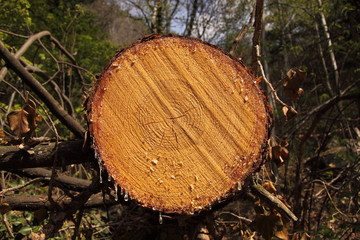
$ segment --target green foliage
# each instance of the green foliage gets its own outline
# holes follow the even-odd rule
[[[31,26],[32,22],[29,11],[30,5],[29,1],[27,0],[0,0],[0,28],[5,28],[12,29],[18,31],[21,29],[24,30],[27,26]]]
[[[30,212],[26,212],[12,211],[8,213],[6,213],[7,219],[9,223],[15,238],[16,239],[24,239],[22,238],[27,237],[32,233],[36,233],[40,234],[41,232],[42,227],[38,224],[35,221],[33,213]],[[0,224],[0,239],[11,239],[11,238],[4,224]],[[3,216],[0,217],[3,218]]]
[[[45,37],[41,39],[41,43],[36,41],[25,53],[22,58],[29,64],[38,67],[49,77],[50,76],[72,103],[74,109],[82,107],[82,96],[85,85],[90,86],[94,80],[94,74],[100,73],[113,55],[117,47],[112,43],[105,40],[107,34],[101,30],[94,13],[84,8],[83,4],[90,2],[82,0],[76,1],[58,0],[48,0],[50,1],[36,0],[6,1],[0,0],[3,3],[0,9],[0,25],[4,30],[27,36],[46,30],[62,44],[69,53],[73,55],[81,70],[77,70],[67,56]],[[15,51],[20,48],[26,39],[9,34],[1,33],[2,40],[7,46]],[[14,79],[14,73],[8,72],[6,80],[14,86],[19,86],[18,81]],[[3,102],[7,101],[13,89],[7,88],[0,97],[0,101]],[[69,137],[69,131],[64,127],[59,125],[59,133],[64,139]],[[44,85],[52,95],[56,97],[58,96],[51,84],[47,83]],[[77,118],[82,119],[83,112],[78,112]],[[77,71],[84,77],[81,79]],[[60,62],[67,62],[71,64],[58,63]],[[15,103],[22,104],[20,101]]]

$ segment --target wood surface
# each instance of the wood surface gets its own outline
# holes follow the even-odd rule
[[[187,214],[202,210],[228,197],[241,188],[244,179],[256,170],[260,165],[266,144],[271,118],[267,102],[254,77],[242,63],[216,47],[196,39],[171,35],[151,35],[118,52],[96,83],[93,93],[88,105],[89,112],[88,116],[89,128],[97,158],[119,186],[124,197],[133,199],[143,206],[167,213],[183,213]]]

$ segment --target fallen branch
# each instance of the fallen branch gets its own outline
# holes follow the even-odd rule
[[[55,184],[56,185],[60,185],[66,188],[67,189],[75,191],[80,191],[85,189],[89,187],[91,183],[91,181],[89,180],[72,177],[61,174],[56,174],[58,175],[54,178]],[[21,176],[23,177],[34,178],[43,177],[45,182],[48,179],[50,179],[52,171],[42,168],[28,168],[26,169],[16,170],[12,170],[11,172]]]
[[[295,214],[291,212],[291,211],[286,205],[273,195],[266,190],[265,188],[258,184],[256,184],[250,187],[253,193],[263,201],[265,202],[276,209],[281,215],[286,216],[286,217],[295,221],[299,220],[298,219],[295,215]]]
[[[31,148],[27,149],[20,149],[15,146],[0,146],[0,170],[6,170],[28,168],[49,167],[53,167],[54,158],[54,154],[53,150],[56,144],[55,142],[47,142],[45,143],[41,143]],[[58,145],[57,150],[58,163],[57,166],[63,166],[73,164],[77,164],[91,161],[93,157],[89,156],[90,152],[83,149],[83,140],[75,140],[73,141],[60,142]]]
[[[49,222],[44,226],[44,232],[47,238],[53,237],[63,224],[65,220],[72,219],[74,214],[79,210],[82,211],[86,204],[94,194],[96,194],[101,191],[102,185],[97,181],[93,181],[91,185],[74,198],[67,204],[58,211],[52,213],[49,218]]]
[[[0,197],[0,202],[9,204],[12,210],[25,211],[35,211],[39,209],[44,208],[48,210],[54,210],[54,206],[48,200],[47,195],[10,195],[8,196]],[[103,197],[101,193],[91,196],[84,206],[86,208],[100,208],[106,206],[117,204],[114,200],[110,199],[109,196]],[[66,197],[62,196],[53,196],[54,199],[57,199],[57,203],[61,206],[68,205],[71,201],[71,197]]]

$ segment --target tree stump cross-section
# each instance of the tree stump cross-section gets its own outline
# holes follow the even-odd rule
[[[242,184],[243,180],[259,167],[266,144],[271,120],[271,114],[266,100],[255,79],[242,63],[216,47],[197,39],[172,35],[152,35],[119,52],[104,71],[96,84],[88,106],[89,112],[88,117],[89,127],[97,157],[127,197],[131,197],[143,206],[169,213],[178,213],[187,214],[198,211],[211,205],[235,192]]]

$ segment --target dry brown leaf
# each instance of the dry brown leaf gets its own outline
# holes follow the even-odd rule
[[[306,72],[300,69],[292,68],[287,72],[285,81],[283,84],[284,90],[284,94],[292,100],[294,101],[298,100],[300,96],[303,92],[303,89],[300,88],[301,84],[303,83],[306,77]]]
[[[282,165],[285,162],[289,160],[289,151],[287,150],[288,142],[284,140],[283,140],[277,145],[272,147],[271,149],[271,153],[270,157],[272,161],[274,161],[277,165],[278,166]]]
[[[28,141],[32,134],[35,130],[37,126],[37,121],[42,120],[39,116],[36,111],[36,105],[34,101],[30,99],[29,98],[21,110],[16,110],[9,113],[7,117],[9,124],[10,128],[17,137],[25,137],[25,143]]]
[[[5,134],[1,128],[0,130],[0,138],[4,138],[5,136]]]
[[[270,193],[276,195],[277,190],[276,189],[274,185],[271,181],[267,181],[263,183],[263,187]]]
[[[284,106],[282,109],[284,116],[285,114],[286,121],[288,121],[292,119],[297,115],[297,111],[293,108],[289,106]]]
[[[5,138],[7,137],[6,136],[4,132],[2,132],[4,131],[0,129],[0,143],[6,143],[10,140]]]
[[[7,117],[9,124],[10,129],[12,130],[15,135],[19,137],[22,136],[30,131],[28,120],[27,118],[28,112],[24,111],[26,110],[20,109],[22,110],[16,110],[9,113]]]
[[[288,238],[288,234],[286,225],[283,223],[282,218],[280,214],[276,212],[273,212],[269,215],[261,214],[257,214],[255,218],[255,225],[256,231],[260,233],[264,238],[268,240],[272,239],[273,235],[283,240],[287,240]]]
[[[38,234],[38,233],[31,232],[29,236],[29,239],[32,240],[45,240],[46,238],[45,239],[45,234],[43,233]]]
[[[240,235],[241,239],[248,240],[254,240],[254,236],[256,235],[256,232],[252,232],[248,230],[243,231],[242,229],[239,234],[239,237]]]
[[[200,229],[199,234],[198,232],[197,239],[200,240],[209,240],[211,239],[209,233],[209,232],[205,225],[203,225]]]
[[[292,240],[306,240],[311,239],[311,236],[305,232],[298,232],[294,233],[291,239]]]

